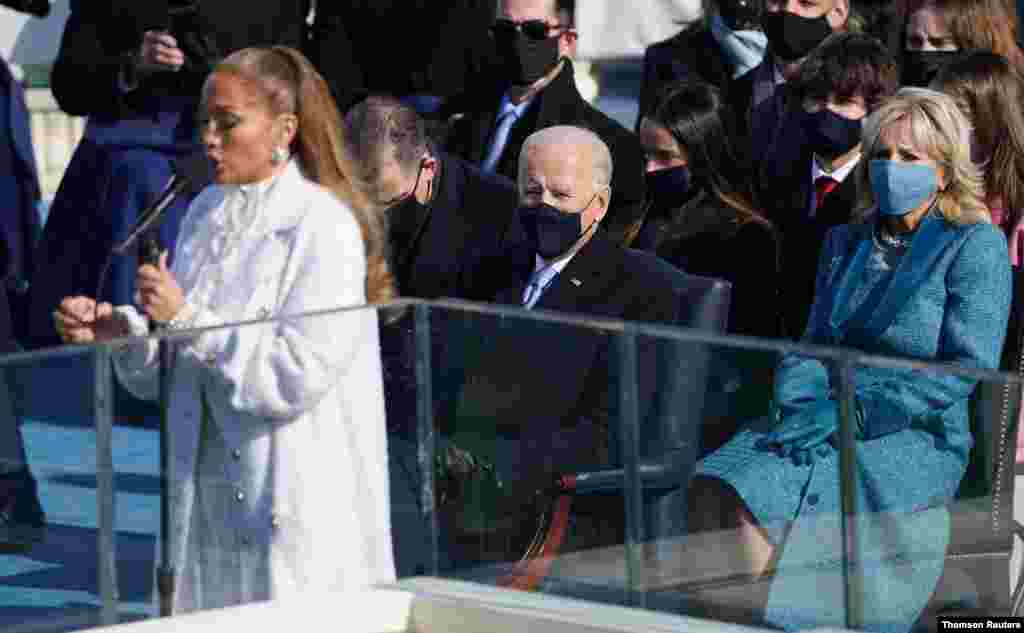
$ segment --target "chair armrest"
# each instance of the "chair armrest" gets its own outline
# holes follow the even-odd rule
[[[676,489],[686,484],[687,475],[694,465],[691,451],[675,450],[659,456],[657,459],[642,460],[639,465],[639,475],[642,488],[647,491]],[[564,490],[579,494],[622,492],[625,486],[625,471],[621,468],[581,472],[563,475],[558,483]]]

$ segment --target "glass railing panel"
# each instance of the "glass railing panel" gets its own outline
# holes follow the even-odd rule
[[[802,628],[832,625],[868,630],[935,621],[933,613],[995,608],[1010,602],[1006,574],[1011,526],[1008,473],[1021,386],[1001,373],[966,375],[948,367],[869,359],[838,350],[490,306],[409,301],[402,310],[348,310],[164,335],[178,349],[168,412],[171,444],[161,444],[158,405],[129,399],[124,370],[141,341],[104,348],[60,351],[49,357],[10,356],[3,365],[47,519],[46,541],[0,557],[10,570],[0,581],[0,624],[41,626],[38,630],[71,630],[158,615],[163,481],[168,482],[170,508],[191,504],[191,514],[169,521],[179,611],[281,597],[318,585],[341,586],[363,565],[344,552],[369,551],[389,527],[398,576],[431,575],[724,621]],[[963,464],[943,471],[953,483],[932,491],[924,506],[871,505],[897,485],[868,490],[860,483],[901,472],[908,487],[925,468],[897,457],[875,464],[893,433],[865,442],[857,412],[863,409],[865,380],[888,363],[903,372],[901,380],[930,380],[971,393],[967,417],[941,437],[920,435],[939,463],[968,435],[975,440]],[[821,398],[800,396],[802,386],[822,387],[835,418],[796,464],[792,439],[741,443],[744,434],[786,431],[788,416]],[[850,546],[908,534],[929,545],[896,554],[897,574],[885,576],[887,557]],[[324,406],[343,408],[342,423],[319,427],[295,420]],[[743,549],[745,529],[773,546],[757,567]],[[171,446],[169,479],[161,478],[160,446]],[[147,397],[158,400],[156,365],[150,365]],[[363,513],[363,494],[377,498],[377,512]],[[737,497],[749,506],[750,521],[738,520]],[[941,479],[930,475],[915,483],[929,490]],[[725,484],[697,488],[711,474]],[[939,580],[921,575],[925,569],[940,570]],[[345,527],[367,521],[362,535]],[[326,556],[309,543],[329,543]],[[386,481],[390,503],[379,502]]]
[[[944,366],[921,366],[885,359],[866,359],[851,367],[856,435],[852,439],[851,464],[842,481],[857,519],[848,523],[849,553],[847,559],[849,626],[860,629],[941,630],[940,620],[956,617],[997,619],[1011,614],[1011,591],[1007,580],[1014,527],[1012,512],[1012,485],[1021,388],[1016,376]]]
[[[436,308],[430,310],[433,360],[432,387],[438,442],[438,513],[443,575],[488,583],[554,592],[572,578],[559,570],[563,552],[573,551],[599,552],[624,545],[624,519],[622,495],[577,496],[564,486],[565,479],[581,472],[614,469],[618,442],[615,435],[621,402],[617,382],[617,326],[595,322],[582,325],[518,311],[479,311]],[[613,562],[615,578],[595,577],[582,598],[627,601],[620,563]]]
[[[111,426],[111,403],[105,371],[108,366],[103,348],[70,348],[61,350],[4,356],[0,361],[0,445],[3,488],[0,563],[0,628],[48,631],[76,630],[110,623],[145,612],[145,601],[128,594],[119,611],[114,608],[117,572],[112,554],[115,541],[111,444],[116,441]],[[26,467],[36,483],[35,490],[13,471]]]

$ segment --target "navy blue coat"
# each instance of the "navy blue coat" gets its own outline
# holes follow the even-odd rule
[[[134,90],[124,93],[119,84],[125,63],[137,50],[144,32],[166,20],[167,1],[109,0],[103,3],[74,0],[51,76],[51,88],[61,109],[70,114],[90,117],[85,134],[73,156],[49,211],[31,277],[27,343],[33,347],[60,344],[52,323],[52,312],[64,297],[80,294],[94,296],[99,292],[100,278],[113,244],[127,236],[140,213],[159,196],[172,174],[172,159],[197,150],[195,118],[201,84],[214,59],[188,59],[182,71],[155,73]],[[310,2],[287,0],[256,0],[240,13],[232,3],[200,2],[197,21],[212,38],[212,50],[222,55],[247,46],[281,44],[316,52],[345,44],[344,33],[328,24],[317,24],[312,39],[305,21]],[[136,256],[114,257],[100,298],[118,304],[133,303]],[[159,233],[164,246],[173,254],[179,226],[192,196],[182,196],[166,210]],[[332,68],[332,79],[342,72],[336,63]],[[88,89],[83,89],[82,77],[89,77]]]
[[[401,295],[430,299],[446,297],[480,301],[491,301],[498,290],[518,280],[531,265],[524,235],[517,219],[518,196],[513,182],[498,174],[484,174],[477,167],[454,155],[437,152],[440,168],[435,197],[426,207],[424,215],[417,220],[411,241],[396,243],[392,238],[392,261]]]
[[[965,377],[894,368],[860,367],[854,374],[856,404],[863,431],[856,443],[860,553],[863,564],[866,629],[904,631],[917,619],[939,580],[949,536],[948,509],[965,470],[972,443],[967,403],[977,381]],[[993,369],[998,365],[1009,313],[1011,274],[1004,235],[990,223],[953,225],[937,215],[926,216],[889,282],[862,302],[852,302],[872,252],[874,222],[840,226],[829,233],[820,260],[815,297],[805,342],[852,347],[867,353]],[[772,584],[765,615],[770,624],[789,629],[844,625],[838,454],[834,449],[811,466],[797,466],[789,459],[756,447],[756,441],[791,417],[836,397],[830,369],[819,360],[789,355],[780,363],[775,386],[775,415],[754,422],[698,466],[698,474],[718,477],[733,487],[778,544],[782,537],[780,521],[792,521]]]
[[[684,29],[672,37],[645,48],[637,125],[654,102],[661,88],[671,82],[689,79],[699,80],[724,90],[731,79],[732,70],[708,27],[701,23]]]
[[[0,218],[0,288],[4,295],[0,318],[0,340],[7,341],[15,331],[20,339],[24,334],[27,281],[32,265],[34,248],[40,232],[40,224],[37,206],[40,198],[40,190],[31,136],[30,123],[23,87],[12,75],[6,63],[0,59],[0,198],[3,208]],[[13,324],[6,304],[8,295],[14,319]]]

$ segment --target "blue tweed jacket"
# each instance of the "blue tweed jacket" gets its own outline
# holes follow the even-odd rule
[[[857,444],[859,549],[864,566],[864,613],[868,630],[905,631],[915,622],[937,584],[948,540],[949,516],[945,505],[952,500],[965,470],[971,443],[967,404],[976,382],[967,378],[916,371],[865,367],[855,373],[856,402],[863,430]],[[926,216],[889,282],[868,293],[856,293],[873,247],[874,222],[840,226],[830,232],[822,249],[814,303],[804,341],[856,348],[869,353],[995,369],[998,364],[1009,312],[1011,273],[1005,238],[992,224],[952,225],[936,214]],[[822,361],[791,355],[783,359],[776,378],[776,415],[756,421],[698,466],[698,474],[719,477],[734,487],[771,536],[781,541],[784,533],[772,530],[790,520],[765,613],[769,622],[788,629],[844,624],[838,455],[834,450],[811,466],[795,466],[791,460],[757,448],[755,442],[795,413],[834,397],[838,389]]]

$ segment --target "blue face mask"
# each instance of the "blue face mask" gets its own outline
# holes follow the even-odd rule
[[[920,207],[938,191],[937,170],[932,166],[914,163],[905,163],[884,159],[872,159],[869,164],[869,174],[870,182],[880,214],[891,216],[903,216]]]
[[[646,172],[645,176],[648,198],[658,207],[664,209],[676,209],[683,205],[690,197],[691,177],[688,166],[679,166]]]
[[[733,68],[733,78],[739,77],[760,64],[764,57],[767,47],[767,38],[764,32],[755,30],[732,30],[719,13],[715,12],[710,17],[710,31]]]

